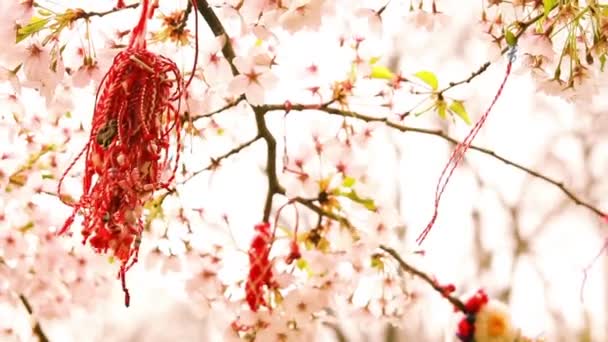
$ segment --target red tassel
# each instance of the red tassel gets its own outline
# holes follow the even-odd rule
[[[149,0],[143,0],[141,18],[133,31],[129,47],[117,55],[102,82],[98,91],[89,140],[77,159],[85,154],[85,170],[83,182],[83,194],[60,232],[65,233],[71,225],[77,212],[84,216],[82,232],[84,243],[88,240],[95,251],[106,254],[108,250],[122,263],[119,274],[125,293],[125,303],[128,307],[130,297],[125,284],[125,274],[137,260],[143,225],[140,217],[144,203],[150,199],[154,191],[168,186],[174,179],[180,157],[181,137],[180,103],[184,86],[181,74],[174,62],[146,50],[145,30],[148,14]],[[170,134],[173,130],[176,134],[175,160],[172,169],[169,162]],[[61,183],[76,161],[70,164],[61,179],[58,191],[61,199]],[[167,168],[171,169],[168,179],[163,179],[162,174]]]

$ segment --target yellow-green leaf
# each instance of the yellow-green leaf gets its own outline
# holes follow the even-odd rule
[[[49,23],[50,19],[49,17],[45,18],[36,17],[32,17],[27,25],[21,27],[17,30],[16,39],[16,43],[20,42],[29,36],[34,34],[45,28],[45,26]]]
[[[316,248],[316,249],[320,251],[325,253],[329,251],[330,249],[330,245],[329,241],[325,238],[324,237],[317,243]]]
[[[505,39],[508,45],[512,47],[512,46],[516,45],[517,41],[517,40],[516,36],[510,31],[511,30],[505,29]]]
[[[384,263],[380,255],[378,254],[374,254],[371,258],[371,267],[379,270],[382,271],[384,270]]]
[[[374,200],[369,198],[362,198],[353,190],[352,190],[348,192],[342,192],[341,195],[348,198],[353,201],[364,206],[368,210],[372,211],[376,210],[376,208]]]
[[[301,258],[297,260],[296,261],[296,267],[301,270],[306,272],[309,277],[313,276],[314,274],[308,263],[305,259]]]
[[[43,178],[41,179],[54,179],[54,175],[51,172],[47,171],[45,172],[43,172],[41,177]]]
[[[34,228],[34,222],[30,221],[29,222],[22,226],[18,228],[18,231],[22,233],[26,233],[27,232],[33,228]]]
[[[556,3],[557,0],[543,0],[544,10],[544,17],[547,17],[553,8]]]
[[[356,179],[352,177],[346,176],[343,181],[342,184],[343,187],[350,188],[355,185]]]
[[[381,59],[379,58],[381,57],[378,56],[370,58],[369,64],[372,65],[373,65],[379,61]]]
[[[386,67],[381,65],[373,65],[372,67],[371,74],[371,78],[376,79],[385,79],[390,80],[394,78],[394,74]]]
[[[297,262],[295,264],[298,269],[302,270],[306,270],[308,268],[308,264],[306,260],[302,258],[299,259],[295,261]]]
[[[447,117],[446,113],[447,105],[445,101],[441,100],[439,100],[438,102],[437,100],[436,106],[438,114],[442,119],[446,119]]]
[[[459,117],[466,123],[469,125],[471,124],[471,121],[467,112],[462,102],[463,101],[454,101],[449,105],[449,110],[455,114]]]
[[[438,80],[434,73],[433,73],[429,71],[420,71],[414,74],[414,75],[428,85],[433,90],[437,90],[438,86]]]
[[[38,14],[40,14],[42,16],[47,17],[52,15],[53,13],[47,10],[43,9],[38,9]]]

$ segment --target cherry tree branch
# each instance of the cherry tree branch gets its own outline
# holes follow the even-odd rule
[[[223,112],[238,105],[241,101],[245,99],[244,95],[239,97],[233,101],[229,102],[220,108],[207,113],[194,116],[190,118],[192,121],[196,121],[203,118],[207,118]]]
[[[465,314],[467,310],[463,302],[457,298],[446,292],[446,289],[430,276],[405,261],[396,250],[384,245],[380,245],[379,248],[389,254],[392,258],[396,260],[400,267],[405,271],[421,279],[432,287],[437,292],[448,301],[456,308]],[[350,229],[354,229],[354,228],[347,218],[341,216],[327,211],[313,203],[315,199],[306,199],[297,197],[292,201],[302,204],[319,215],[336,221]]]
[[[268,181],[268,190],[265,203],[262,221],[268,223],[272,206],[272,201],[275,194],[284,194],[285,190],[280,184],[277,176],[276,157],[277,153],[276,144],[276,140],[268,128],[264,117],[266,112],[263,108],[255,106],[251,106],[254,113],[258,134],[261,138],[265,140],[267,147],[267,154],[266,169]],[[215,36],[226,36],[226,42],[222,48],[222,52],[230,65],[234,76],[239,75],[238,69],[234,66],[233,60],[236,56],[228,35],[223,25],[206,0],[197,0],[198,9],[201,14]]]
[[[391,257],[395,259],[403,270],[421,279],[431,286],[438,293],[447,300],[456,308],[462,312],[466,314],[467,310],[463,302],[457,298],[447,293],[443,287],[435,280],[430,276],[404,261],[397,251],[391,248],[381,244],[379,248],[388,253]]]
[[[83,12],[79,12],[76,18],[77,19],[88,19],[92,17],[104,17],[104,16],[119,12],[124,10],[137,8],[140,4],[141,3],[134,3],[121,8],[113,8],[113,9],[101,12],[87,12],[83,10],[80,10]]]
[[[191,175],[180,183],[183,184],[187,182],[202,172],[207,171],[213,170],[219,167],[221,162],[225,159],[229,158],[231,156],[240,152],[262,138],[260,135],[256,135],[256,136],[249,140],[235,147],[221,156],[214,158],[212,157],[209,165],[201,169],[196,171]]]
[[[197,8],[199,12],[207,23],[213,34],[217,37],[221,36],[225,36],[226,40],[224,45],[222,48],[222,52],[224,56],[228,61],[231,67],[233,75],[238,75],[238,71],[234,65],[233,60],[236,56],[228,35],[223,25],[206,0],[197,0]]]
[[[453,144],[459,144],[458,140],[448,135],[441,130],[430,129],[407,126],[401,124],[390,120],[385,117],[376,117],[351,111],[334,108],[327,106],[315,106],[300,104],[290,104],[288,109],[298,111],[309,110],[313,109],[325,112],[329,114],[340,116],[347,118],[352,118],[367,122],[379,122],[384,124],[389,127],[402,132],[410,132],[438,137]],[[579,197],[562,182],[545,175],[540,172],[524,166],[498,154],[492,150],[471,144],[470,148],[500,161],[508,165],[527,173],[532,176],[542,180],[556,187],[576,204],[586,208],[593,212],[599,216],[605,216],[604,212],[595,206]],[[267,111],[285,110],[285,105],[266,105],[262,108]]]
[[[33,327],[33,332],[38,338],[39,342],[49,342],[49,340],[42,328],[39,322],[36,320]],[[29,315],[33,317],[33,310],[30,303],[29,302],[26,297],[22,294],[20,294],[19,297],[21,301]]]
[[[32,329],[34,333],[38,338],[40,342],[47,342],[49,341],[39,322],[36,320]],[[23,294],[19,294],[19,298],[28,313],[32,318],[33,316],[33,311],[31,306],[28,300],[27,299]],[[2,265],[6,266],[6,264],[5,260],[1,257],[0,258],[0,265]]]

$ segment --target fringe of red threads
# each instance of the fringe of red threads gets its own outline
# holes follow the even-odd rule
[[[467,150],[468,150],[477,134],[485,122],[493,107],[502,93],[505,85],[510,74],[514,57],[510,52],[510,57],[504,78],[492,102],[482,117],[478,121],[464,140],[456,146],[449,160],[445,166],[440,176],[436,187],[434,207],[434,212],[430,221],[422,232],[418,237],[416,241],[419,245],[421,245],[434,225],[438,214],[440,201],[444,191],[453,173],[463,158]]]
[[[267,306],[267,302],[264,298],[264,284],[270,289],[275,287],[272,270],[272,264],[269,258],[270,251],[273,238],[270,231],[270,224],[265,222],[256,225],[255,229],[257,233],[252,240],[248,254],[250,266],[245,288],[246,300],[251,310],[257,312],[260,306]]]
[[[174,179],[180,157],[181,143],[181,120],[179,114],[184,85],[180,71],[173,61],[145,50],[145,26],[149,13],[148,0],[144,0],[141,18],[135,29],[129,47],[117,55],[98,89],[90,137],[84,149],[70,165],[61,178],[57,189],[61,199],[61,186],[65,177],[79,158],[85,155],[85,168],[82,196],[76,204],[65,203],[74,207],[74,211],[58,233],[63,234],[69,229],[78,213],[82,214],[84,219],[82,231],[83,243],[89,242],[97,253],[107,253],[109,249],[121,263],[119,274],[125,295],[125,305],[129,306],[130,297],[125,282],[125,274],[137,260],[143,225],[141,218],[144,203],[150,199],[155,190],[167,187]],[[174,130],[176,135],[176,144],[174,166],[170,168],[169,150],[171,143],[170,133]],[[163,180],[163,172],[169,168],[168,180]]]

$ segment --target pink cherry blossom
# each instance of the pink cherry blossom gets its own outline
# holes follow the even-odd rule
[[[325,0],[301,0],[299,1],[291,1],[290,7],[280,16],[279,21],[285,29],[292,32],[304,29],[309,29],[314,30],[318,29],[321,23],[323,7],[325,4]]]
[[[264,102],[265,93],[273,88],[275,83],[277,82],[277,78],[267,66],[261,66],[255,63],[254,60],[241,57],[237,57],[232,61],[240,74],[235,77],[230,83],[229,87],[233,95],[239,95],[244,93],[248,101],[253,105],[258,105]]]
[[[202,59],[205,61],[203,70],[203,74],[206,82],[211,85],[221,84],[230,81],[231,69],[230,65],[224,56],[221,55],[221,50],[226,42],[226,36],[221,36],[214,39],[211,43],[207,45],[202,55]]]
[[[521,52],[529,55],[542,57],[547,63],[551,63],[554,59],[555,53],[552,42],[548,36],[544,34],[540,34],[530,33],[526,32],[519,40],[519,47]]]

